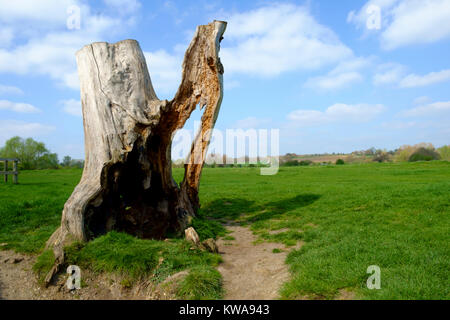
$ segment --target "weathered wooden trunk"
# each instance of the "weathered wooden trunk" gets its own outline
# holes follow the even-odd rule
[[[81,180],[64,206],[61,225],[48,241],[47,246],[53,248],[59,265],[64,260],[63,247],[74,241],[87,241],[112,230],[122,231],[144,238],[164,238],[169,231],[182,232],[199,207],[198,190],[200,177],[212,129],[217,118],[222,98],[223,87],[222,80],[223,69],[218,55],[220,42],[226,27],[226,22],[215,21],[207,25],[199,26],[184,58],[181,85],[172,101],[159,100],[154,91],[143,54],[136,40],[126,40],[113,44],[98,42],[83,47],[76,55],[80,80],[86,155],[84,171]],[[192,145],[183,180],[179,187],[172,177],[171,164],[171,143],[176,130],[182,128],[192,112],[198,106],[204,109],[201,125]]]

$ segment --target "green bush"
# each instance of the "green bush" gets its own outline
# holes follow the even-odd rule
[[[289,160],[291,161],[287,161],[282,164],[282,166],[299,166],[300,164],[301,163],[297,160]]]
[[[440,155],[435,150],[424,148],[422,147],[415,151],[409,158],[409,162],[424,161],[438,160],[440,159]]]
[[[377,150],[375,155],[373,156],[372,160],[376,162],[382,163],[383,162],[387,162],[391,160],[391,156],[387,151],[381,150]]]
[[[59,166],[58,158],[57,154],[51,152],[46,148],[44,143],[36,141],[31,138],[24,139],[20,137],[16,136],[6,141],[4,146],[0,148],[0,157],[7,158],[16,158],[20,159],[19,166],[19,170],[40,169],[57,169]]]
[[[308,166],[312,164],[313,162],[310,160],[303,160],[299,162],[299,165],[302,166]]]
[[[343,159],[337,159],[336,161],[336,165],[344,165],[345,163]]]
[[[446,145],[436,150],[439,152],[440,156],[441,159],[444,160],[450,161],[450,145]]]

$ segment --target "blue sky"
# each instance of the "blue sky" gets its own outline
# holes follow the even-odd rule
[[[84,158],[81,109],[74,51],[93,41],[114,42],[129,38],[138,40],[145,55],[153,84],[160,99],[172,99],[180,80],[182,58],[197,25],[207,23],[215,19],[229,21],[220,53],[225,70],[224,80],[225,92],[217,128],[276,128],[280,129],[280,152],[308,153],[347,152],[371,147],[393,149],[405,144],[430,142],[438,147],[450,143],[450,0],[409,0],[333,1],[329,0],[291,1],[165,1],[111,0],[93,1],[71,0],[0,0],[0,144],[15,135],[34,138],[44,142],[53,152],[78,158]],[[74,15],[70,8],[74,5],[81,9],[80,28],[68,28],[67,21]],[[188,129],[201,114],[196,112],[188,124]],[[379,15],[368,10],[374,6],[379,9]]]

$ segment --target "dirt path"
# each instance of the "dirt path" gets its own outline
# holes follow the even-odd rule
[[[235,240],[227,240],[221,239],[218,241],[219,249],[224,261],[218,268],[224,278],[225,299],[234,300],[242,299],[255,300],[266,300],[279,298],[279,290],[282,284],[289,279],[288,267],[285,263],[286,256],[290,249],[284,249],[284,246],[276,243],[267,243],[253,244],[256,238],[248,228],[240,226],[229,226],[228,228]],[[273,253],[273,249],[283,249],[281,253]]]
[[[34,261],[33,257],[16,253],[12,251],[0,251],[0,299],[18,299],[23,300],[36,299],[39,295],[39,291],[38,287],[35,283],[35,277],[31,269]]]

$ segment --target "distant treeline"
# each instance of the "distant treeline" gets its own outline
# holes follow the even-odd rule
[[[379,149],[371,148],[367,150],[355,151],[349,154],[342,153],[302,155],[291,153],[279,157],[279,162],[280,166],[302,166],[335,164],[356,163],[376,161],[377,162],[406,162],[440,160],[450,161],[450,146],[446,145],[436,149],[431,143],[420,143],[415,145],[406,145],[394,150]],[[84,160],[73,159],[69,156],[65,156],[60,163],[57,153],[52,153],[48,150],[43,142],[38,142],[31,138],[24,139],[17,136],[8,140],[0,150],[0,158],[16,158],[20,159],[19,166],[20,171],[21,170],[71,168],[84,168]],[[224,155],[209,155],[204,167],[266,167],[269,165],[263,162],[249,161],[248,156],[238,159],[231,159]],[[183,161],[178,160],[173,162],[173,167],[184,167]],[[0,161],[0,169],[3,170],[3,163]],[[214,161],[219,158],[221,161]]]
[[[18,158],[20,161],[18,166],[19,170],[50,169],[56,169],[64,167],[70,167],[83,168],[84,164],[84,160],[74,160],[67,156],[64,157],[62,162],[59,162],[57,153],[52,153],[48,150],[43,142],[38,142],[31,138],[24,139],[17,136],[6,141],[5,145],[0,150],[0,158]],[[0,169],[3,169],[3,164],[0,162]]]
[[[420,143],[415,145],[406,145],[394,150],[378,149],[372,148],[360,151],[355,151],[350,154],[334,154],[297,155],[290,152],[280,158],[280,164],[283,166],[305,166],[315,164],[342,164],[346,163],[377,162],[409,162],[424,161],[441,160],[450,161],[450,146],[446,145],[436,149],[431,143]]]

